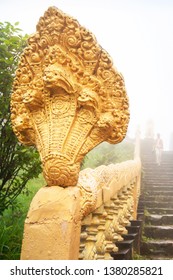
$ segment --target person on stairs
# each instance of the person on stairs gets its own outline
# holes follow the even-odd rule
[[[163,140],[161,138],[159,133],[158,132],[157,137],[155,141],[155,149],[156,161],[157,165],[159,165],[160,167],[161,162],[163,147]]]

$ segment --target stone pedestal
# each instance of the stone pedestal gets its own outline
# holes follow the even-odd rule
[[[80,190],[76,187],[63,188],[56,186],[46,187],[40,189],[34,198],[31,204],[26,221],[25,222],[21,259],[26,260],[36,260],[40,259],[59,260],[67,259],[69,260],[78,259],[80,240],[81,219],[80,218]]]

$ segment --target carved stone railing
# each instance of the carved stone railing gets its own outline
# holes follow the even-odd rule
[[[137,215],[138,201],[140,196],[141,176],[140,143],[140,136],[138,131],[137,133],[134,154],[134,160],[129,160],[122,163],[114,164],[107,166],[101,166],[93,170],[89,169],[83,170],[80,174],[79,180],[82,186],[90,182],[91,190],[94,186],[97,191],[94,192],[97,198],[91,213],[91,209],[89,206],[90,212],[88,215],[84,214],[81,225],[80,250],[79,259],[112,259],[111,254],[118,251],[117,242],[123,240],[122,234],[128,234],[126,227],[130,225],[132,220],[137,220]],[[86,198],[84,195],[84,199],[86,202]]]
[[[25,224],[25,233],[23,242],[21,259],[111,259],[111,253],[116,252],[118,249],[115,242],[122,240],[122,234],[127,233],[126,226],[130,224],[130,220],[136,220],[138,199],[140,191],[140,179],[141,169],[140,158],[113,165],[105,166],[101,166],[95,169],[87,169],[80,172],[78,184],[76,187],[63,188],[55,186],[41,188],[33,199]]]
[[[38,23],[36,33],[28,39],[28,44],[21,57],[14,82],[11,100],[11,117],[13,129],[21,143],[28,145],[34,145],[39,150],[44,175],[47,185],[40,189],[32,201],[25,223],[21,259],[111,259],[111,253],[117,250],[116,241],[122,239],[122,233],[126,232],[125,226],[130,223],[130,219],[135,218],[137,206],[140,181],[140,161],[137,155],[134,160],[115,165],[101,166],[94,170],[88,169],[80,172],[81,161],[88,152],[100,143],[104,141],[115,144],[121,142],[125,137],[129,121],[128,100],[122,75],[113,67],[113,63],[109,55],[97,42],[93,34],[80,25],[76,20],[54,7],[50,7]]]
[[[81,181],[85,174],[91,174],[90,176],[96,180],[97,194],[97,199],[94,207],[92,213],[88,214],[82,221],[81,235],[80,252],[79,259],[112,259],[111,254],[118,251],[118,248],[115,242],[123,240],[122,235],[127,233],[126,226],[130,224],[130,220],[136,219],[138,198],[140,183],[140,160],[135,160],[133,161],[129,161],[114,165],[106,166],[102,166],[92,171],[88,169],[81,173]]]

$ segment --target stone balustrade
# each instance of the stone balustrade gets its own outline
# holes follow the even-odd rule
[[[69,187],[65,188],[54,186],[48,188],[44,187],[40,189],[32,201],[25,224],[25,230],[23,242],[21,258],[24,259],[112,259],[111,254],[118,250],[116,242],[122,240],[122,234],[127,233],[126,226],[130,224],[130,220],[136,219],[138,199],[140,191],[140,181],[141,167],[140,158],[108,166],[101,166],[95,169],[86,169],[80,172],[78,184],[76,187]]]
[[[137,205],[140,189],[140,160],[135,160],[133,161],[129,161],[114,165],[104,166],[99,167],[92,171],[90,170],[84,170],[81,174],[81,180],[83,179],[83,175],[87,174],[91,174],[90,176],[96,180],[97,192],[97,198],[92,213],[90,213],[82,219],[80,250],[79,259],[112,259],[111,254],[118,251],[116,244],[116,242],[122,240],[122,234],[127,234],[126,226],[130,224],[130,220],[136,219],[137,211]]]

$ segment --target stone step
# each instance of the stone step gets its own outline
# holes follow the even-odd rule
[[[161,185],[161,186],[155,183],[155,184],[151,186],[152,185],[146,185],[144,189],[145,193],[146,191],[150,191],[154,192],[152,191],[158,191],[156,192],[161,191],[162,193],[162,194],[166,192],[170,192],[168,191],[172,192],[173,190],[173,185],[169,185],[165,186],[166,185]]]
[[[156,184],[162,182],[164,186],[165,181],[167,184],[169,181],[169,185],[172,185],[173,180],[173,176],[171,179],[168,175],[168,177],[163,177],[159,176],[156,178],[155,178],[151,176],[147,178],[145,178],[142,180],[146,183],[147,183],[151,182]]]
[[[143,186],[144,184],[146,188],[145,189],[147,190],[152,188],[157,185],[157,187],[164,191],[164,187],[166,189],[168,187],[170,187],[170,185],[173,185],[173,182],[147,182],[143,181]]]
[[[148,255],[148,256],[145,255],[144,259],[146,259],[147,256],[147,259],[148,260],[172,260],[173,258],[172,256],[167,256],[160,254],[157,253],[156,255],[152,254]]]
[[[142,163],[145,164],[149,163],[154,164],[156,164],[156,158],[155,157],[151,158],[147,157],[149,158],[145,157],[147,158],[142,158]],[[162,159],[161,165],[162,164],[173,164],[173,159],[163,158]]]
[[[139,200],[139,205],[138,209],[145,209],[144,212],[145,215],[144,220],[143,234],[144,238],[141,244],[141,254],[147,256],[147,259],[173,259],[173,153],[163,153],[161,165],[157,166],[155,158],[155,154],[150,152],[146,155],[142,157],[142,163],[143,171],[141,192],[142,194]]]
[[[132,240],[133,242],[133,250],[137,253],[139,254],[140,252],[140,238],[138,233],[133,233],[129,234],[123,234],[122,236],[125,242],[127,240]]]
[[[150,174],[151,175],[165,176],[165,178],[167,174],[168,175],[172,176],[172,175],[171,171],[173,167],[169,168],[171,169],[159,170],[150,168],[152,169],[150,169],[146,168],[146,169],[147,170],[143,169],[143,175],[144,177]]]
[[[169,181],[169,185],[173,185],[173,178],[172,174],[171,176],[167,175],[169,176],[161,176],[159,175],[154,177],[152,174],[151,176],[143,178],[143,182],[147,183],[152,182],[152,184],[154,183],[156,184],[162,182],[164,186],[165,181],[167,184]]]
[[[139,206],[138,204],[137,215],[137,219],[144,221],[145,216],[144,213],[144,208]]]
[[[132,253],[130,248],[125,248],[127,249],[124,249],[114,253],[111,253],[111,255],[114,260],[131,260],[132,258]]]
[[[173,161],[171,160],[162,160],[161,164],[159,167],[157,164],[155,160],[156,159],[145,159],[147,160],[142,160],[143,167],[144,166],[152,166],[156,168],[161,168],[167,166],[173,166]]]
[[[160,199],[162,199],[163,196],[162,196],[156,192],[149,192],[145,194],[144,193],[142,197],[140,197],[140,199],[141,201],[145,199],[147,199],[148,201],[149,198],[154,196],[155,198],[155,200]],[[173,192],[169,192],[171,193],[167,193],[166,197],[168,198],[168,201],[173,199]]]
[[[169,186],[173,186],[173,179],[172,181],[168,180],[169,181],[163,180],[164,181],[160,180],[156,180],[158,181],[154,180],[150,179],[151,180],[143,180],[143,184],[147,186],[151,186],[150,187],[157,185],[158,186],[165,187]]]
[[[159,196],[164,195],[162,196],[172,195],[173,193],[173,189],[172,185],[170,188],[170,185],[166,185],[160,186],[162,185],[157,184],[157,187],[156,184],[152,185],[145,185],[145,189],[144,186],[144,184],[141,189],[141,194],[153,193],[154,195],[157,194]]]
[[[167,172],[163,171],[165,172],[159,171],[157,172],[152,170],[150,171],[146,171],[146,172],[145,174],[145,170],[143,174],[143,179],[148,178],[153,178],[157,180],[162,178],[166,179],[170,179],[171,181],[173,178],[173,173],[172,175],[173,166],[170,171],[171,172]]]
[[[157,180],[161,179],[172,180],[173,178],[173,174],[171,173],[172,174],[167,173],[169,174],[165,173],[163,175],[160,171],[160,173],[155,173],[151,171],[151,174],[150,172],[146,172],[148,173],[143,175],[144,177],[143,176],[144,181],[146,179],[151,179],[149,178]],[[173,171],[173,168],[172,169]]]
[[[149,238],[155,239],[172,239],[173,241],[173,225],[167,225],[157,226],[153,225],[155,226],[148,225],[150,226],[145,226],[144,229],[144,235]],[[163,240],[165,241],[167,240]]]
[[[172,166],[168,171],[168,169],[166,170],[162,170],[150,169],[146,168],[146,169],[147,170],[143,169],[143,174],[144,178],[148,176],[148,175],[155,176],[164,177],[168,176],[172,177],[172,172],[171,172],[173,168]]]
[[[173,191],[166,191],[154,190],[150,188],[151,189],[146,190],[145,189],[140,197],[141,200],[143,197],[148,197],[146,196],[151,197],[160,197],[164,196],[169,197],[173,196]]]
[[[150,174],[152,175],[148,174],[144,177],[144,179],[145,181],[150,180],[157,180],[155,181],[160,180],[164,180],[169,181],[167,180],[172,181],[173,179],[173,174],[169,175],[171,174],[162,174],[164,175],[160,174]]]
[[[132,253],[134,242],[134,240],[130,239],[129,240],[125,240],[117,242],[116,241],[116,246],[117,246],[119,250],[117,251],[119,252],[125,249],[130,249],[131,251],[131,259],[132,257]]]
[[[148,214],[167,214],[165,215],[169,214],[173,214],[173,208],[156,208],[152,209],[154,208],[148,208],[148,206],[146,210],[150,213]]]
[[[129,225],[131,226],[126,226],[126,228],[128,232],[128,234],[136,233],[140,234],[141,226],[140,225],[136,226]]]
[[[168,178],[170,177],[165,178],[161,178],[159,175],[158,178],[154,178],[154,180],[150,175],[150,178],[143,178],[143,181],[148,183],[151,182],[153,183],[151,184],[155,183],[155,185],[159,183],[159,185],[161,181],[162,182],[164,186],[165,181],[166,183],[171,182],[169,184],[170,186],[173,185],[173,178]]]
[[[171,180],[169,177],[169,179],[157,177],[159,178],[155,179],[157,178],[153,178],[149,177],[151,178],[146,179],[148,178],[143,179],[143,183],[147,184],[147,185],[151,183],[151,185],[161,185],[161,182],[163,186],[166,185],[168,186],[173,185],[173,177]]]
[[[158,202],[154,201],[144,201],[139,203],[144,206],[147,210],[149,208],[151,209],[160,208],[160,207],[164,209],[164,208],[169,209],[173,209],[173,200],[171,201],[165,201],[167,202],[163,201],[156,201]]]
[[[152,169],[152,168],[150,169],[146,168],[145,170],[143,167],[143,176],[145,177],[149,175],[154,176],[165,176],[166,178],[166,174],[167,175],[172,177],[172,173],[171,172],[173,168],[172,166],[170,169],[160,170]]]
[[[159,166],[152,166],[150,163],[147,167],[147,165],[143,165],[143,171],[144,175],[149,174],[147,173],[155,174],[159,174],[159,173],[163,175],[166,174],[171,174],[171,172],[173,165],[169,166],[171,165]]]
[[[149,161],[154,161],[155,159],[155,153],[149,153],[151,154],[146,154],[144,155],[143,153],[141,157],[144,162],[147,161],[151,160]],[[162,161],[165,162],[173,162],[173,155],[167,154],[162,154]]]
[[[168,202],[172,203],[173,201],[173,196],[169,195],[171,196],[155,195],[154,197],[152,193],[150,194],[151,193],[144,195],[140,198],[140,202],[141,204],[145,204],[146,201],[146,203],[149,202],[147,203],[152,202],[161,202],[168,203]]]
[[[151,154],[153,155],[149,155],[143,156],[142,154],[142,160],[143,162],[150,161],[152,162],[155,161],[155,154]],[[162,162],[171,162],[169,163],[173,162],[173,156],[171,155],[172,156],[162,155]]]
[[[144,175],[145,175],[150,172],[165,174],[166,173],[171,173],[171,168],[172,170],[173,165],[159,165],[161,166],[156,165],[148,164],[149,165],[143,164],[143,171]]]
[[[171,170],[173,169],[173,166],[166,167],[163,169],[156,168],[149,166],[151,167],[147,167],[143,166],[143,174],[144,176],[148,174],[157,175],[155,174],[160,175],[158,174],[163,175],[164,175],[168,174],[172,176]]]
[[[166,161],[168,160],[164,161],[162,159],[161,165],[157,165],[157,164],[155,160],[142,160],[142,164],[144,167],[148,167],[150,168],[152,167],[157,169],[161,168],[160,169],[168,167],[169,169],[171,165],[172,166],[173,166],[173,162],[171,161]]]
[[[164,181],[160,180],[161,181],[157,180],[158,181],[154,180],[143,180],[143,184],[147,190],[147,188],[153,188],[154,186],[161,187],[163,189],[171,186],[173,186],[173,185],[173,181],[168,180],[170,181],[162,180]],[[172,191],[173,189],[173,187],[172,187]]]
[[[144,181],[147,177],[148,179],[152,178],[150,179],[154,178],[156,180],[162,179],[163,178],[167,180],[171,180],[172,182],[173,177],[172,173],[171,175],[169,174],[164,174],[166,173],[162,174],[161,172],[159,173],[155,173],[151,172],[151,174],[147,172],[147,174],[144,174],[143,177]]]
[[[164,160],[164,162],[162,159],[161,165],[156,165],[158,164],[154,161],[156,160],[144,160],[143,159],[142,164],[144,168],[146,167],[151,168],[151,166],[154,170],[154,168],[157,169],[163,169],[167,167],[170,168],[172,165],[173,167],[173,162],[171,161]]]
[[[154,225],[173,225],[173,214],[171,215],[172,214],[163,215],[154,214],[150,215],[146,215],[145,218],[145,223],[148,224],[148,223]]]
[[[161,240],[157,239],[159,240],[147,240],[146,242],[142,242],[141,247],[141,253],[145,255],[152,255],[153,257],[155,256],[157,257],[158,255],[164,257],[172,257],[173,259],[173,239],[167,240]]]

